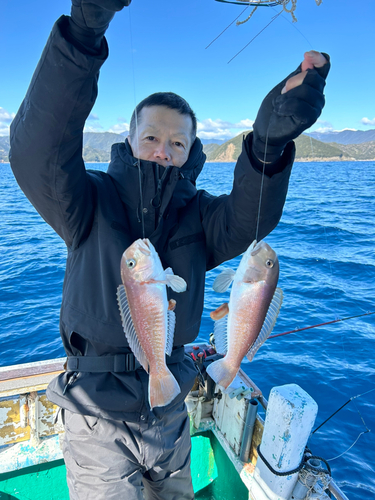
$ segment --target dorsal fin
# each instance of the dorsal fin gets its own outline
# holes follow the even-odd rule
[[[124,285],[119,285],[117,291],[117,298],[121,316],[123,329],[130,348],[133,353],[146,372],[148,372],[148,362],[145,354],[139,342],[137,334],[132,320],[128,302]]]
[[[225,355],[228,350],[228,314],[221,319],[215,321],[214,328],[214,332],[215,346],[217,353]]]
[[[176,318],[175,314],[173,310],[168,310],[167,315],[167,328],[166,347],[165,351],[168,356],[170,356],[171,355],[173,347],[174,334],[175,328]]]

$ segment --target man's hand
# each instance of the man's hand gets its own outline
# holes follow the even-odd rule
[[[131,2],[131,0],[72,0],[71,16],[74,22],[75,22],[83,29],[90,29],[101,32],[106,30],[115,13],[123,9],[123,7],[128,6]]]
[[[76,42],[82,46],[91,53],[99,52],[104,34],[116,12],[120,11],[126,6],[130,6],[131,0],[72,0],[71,15],[69,26],[69,36],[71,41]]]
[[[278,160],[288,142],[296,138],[305,130],[313,125],[321,114],[325,101],[323,92],[326,78],[330,68],[329,56],[315,51],[305,52],[304,60],[297,70],[290,75],[273,89],[263,101],[253,127],[254,134],[253,145],[253,152],[256,158],[267,163],[272,163]]]

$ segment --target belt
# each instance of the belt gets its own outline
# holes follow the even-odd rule
[[[132,352],[125,354],[118,354],[111,356],[68,356],[66,364],[66,371],[85,372],[99,373],[102,372],[110,372],[117,373],[134,371],[141,367],[140,363],[139,363]],[[166,356],[166,360],[167,364],[172,364],[182,362],[185,354],[184,347],[182,346],[173,350],[170,356]]]

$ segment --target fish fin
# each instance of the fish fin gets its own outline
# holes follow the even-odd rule
[[[246,356],[251,362],[256,353],[261,346],[267,339],[271,333],[275,325],[282,303],[283,297],[283,293],[280,288],[276,288],[265,319],[261,330],[256,340],[248,352]]]
[[[238,369],[236,367],[232,367],[226,360],[226,357],[213,362],[208,366],[206,370],[208,374],[216,383],[220,385],[226,389],[232,382],[238,373]]]
[[[217,276],[214,281],[213,286],[213,290],[216,292],[220,293],[224,293],[229,287],[234,278],[235,272],[233,269],[227,268],[222,271],[222,273]]]
[[[165,271],[166,281],[167,286],[169,286],[174,291],[178,293],[180,293],[186,291],[187,286],[186,281],[182,278],[174,274],[172,269],[168,267]]]
[[[168,302],[168,310],[174,311],[174,310],[176,306],[176,300],[172,299],[171,298]]]
[[[229,305],[228,303],[224,303],[215,310],[210,313],[210,316],[212,320],[217,321],[221,319],[229,313]]]
[[[215,321],[214,328],[215,347],[217,352],[224,355],[228,352],[228,336],[227,331],[228,319],[228,315],[227,315],[221,319]]]
[[[168,309],[167,314],[167,329],[166,344],[165,351],[168,356],[170,356],[172,352],[173,347],[174,333],[175,329],[176,317],[174,311]]]
[[[142,365],[146,372],[148,372],[148,362],[145,354],[139,342],[137,334],[135,330],[130,311],[125,288],[123,285],[119,285],[117,289],[117,299],[120,311],[123,329],[130,348],[133,353],[140,364]]]
[[[148,387],[149,402],[151,409],[155,407],[168,405],[181,391],[181,390],[175,378],[168,368],[166,368],[167,371],[160,376],[160,374],[150,374],[149,381],[149,389]]]

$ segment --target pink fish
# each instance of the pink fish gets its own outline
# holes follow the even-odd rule
[[[175,325],[174,301],[167,302],[166,286],[170,286],[175,292],[182,292],[186,290],[186,283],[182,278],[175,276],[170,268],[164,270],[159,257],[154,247],[148,239],[138,239],[124,252],[121,261],[121,276],[123,284],[118,287],[117,295],[124,331],[130,347],[138,361],[149,374],[149,403],[151,408],[169,404],[180,392],[179,385],[167,366],[165,354],[171,355],[172,350]]]
[[[261,241],[257,244],[255,240],[244,254],[236,272],[231,269],[226,269],[215,279],[213,287],[216,292],[225,292],[233,281],[230,297],[229,305],[222,305],[210,315],[215,320],[214,333],[217,352],[225,354],[224,358],[216,361],[207,367],[207,371],[213,380],[226,389],[232,382],[237,374],[244,356],[251,361],[257,351],[269,336],[275,324],[282,302],[283,292],[277,286],[279,274],[279,262],[276,254],[266,242]]]

